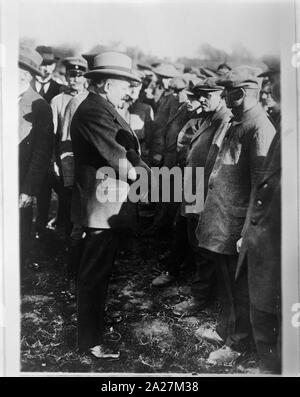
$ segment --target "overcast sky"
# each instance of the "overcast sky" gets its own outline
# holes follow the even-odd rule
[[[167,56],[174,59],[180,56],[196,57],[197,48],[204,43],[209,43],[213,46],[231,52],[235,43],[241,42],[256,56],[279,53],[279,40],[280,8],[279,3],[266,0],[259,1],[231,1],[211,0],[207,2],[200,0],[169,0],[161,1],[153,0],[125,1],[105,1],[101,0],[87,1],[70,1],[40,0],[36,2],[29,0],[22,0],[20,7],[20,37],[34,38],[39,44],[52,45],[58,45],[68,43],[78,45],[81,52],[87,52],[96,44],[106,44],[111,41],[118,41],[130,46],[139,46],[144,52],[161,57]]]

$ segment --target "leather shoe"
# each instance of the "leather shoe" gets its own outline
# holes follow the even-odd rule
[[[205,304],[201,303],[194,298],[185,301],[183,301],[175,305],[173,309],[173,313],[176,315],[181,316],[192,316],[199,313],[199,311],[203,309],[204,305]]]
[[[240,356],[242,354],[234,350],[228,346],[224,345],[223,347],[211,353],[210,354],[207,361],[208,364],[217,365],[232,365]]]
[[[160,275],[155,278],[152,282],[152,286],[158,287],[162,287],[166,286],[172,282],[175,278],[172,276],[171,276],[169,272],[162,272]]]
[[[210,328],[200,327],[196,330],[195,335],[196,337],[201,340],[205,340],[209,342],[220,344],[224,344],[224,341],[220,335],[214,330]]]
[[[96,345],[88,350],[89,353],[94,357],[98,359],[119,359],[120,355],[120,351],[116,351],[107,346],[103,345]]]

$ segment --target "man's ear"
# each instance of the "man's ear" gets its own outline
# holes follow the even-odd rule
[[[106,80],[106,81],[103,88],[103,89],[106,94],[109,90],[110,86],[110,83],[111,85],[110,80]]]

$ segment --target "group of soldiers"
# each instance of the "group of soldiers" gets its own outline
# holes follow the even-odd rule
[[[222,63],[217,69],[185,67],[163,62],[151,65],[137,64],[134,70],[131,58],[115,51],[64,58],[62,62],[66,70],[64,85],[55,81],[54,76],[57,61],[51,47],[41,46],[34,49],[21,45],[19,53],[19,186],[21,273],[28,263],[33,217],[33,205],[36,199],[35,237],[44,240],[50,227],[54,228],[68,247],[70,280],[76,280],[77,316],[77,347],[99,359],[118,358],[120,353],[111,349],[103,340],[105,304],[108,286],[121,235],[128,230],[137,230],[139,213],[142,205],[126,199],[104,202],[98,198],[105,190],[116,191],[121,198],[138,178],[138,169],[142,168],[151,179],[153,167],[181,168],[185,185],[195,190],[198,183],[196,172],[184,172],[201,168],[204,172],[201,182],[204,195],[203,207],[192,210],[188,201],[176,202],[173,196],[167,203],[160,199],[155,205],[152,225],[141,233],[141,237],[172,235],[170,252],[162,264],[165,270],[152,281],[152,286],[158,290],[180,280],[183,272],[191,272],[191,298],[179,303],[172,308],[175,316],[192,316],[206,308],[216,289],[220,297],[220,315],[215,330],[201,325],[196,336],[215,344],[216,348],[207,359],[210,364],[229,364],[249,349],[250,340],[254,339],[263,372],[281,372],[281,252],[280,69],[276,62],[262,73],[250,66],[231,67]],[[56,192],[58,199],[57,216],[48,223],[52,190]],[[115,171],[116,177],[112,179],[98,171],[108,167]],[[153,207],[150,194],[144,206]],[[190,262],[190,270],[182,266]]]

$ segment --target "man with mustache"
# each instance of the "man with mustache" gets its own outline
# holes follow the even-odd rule
[[[77,337],[78,348],[82,351],[86,351],[98,358],[110,358],[115,359],[119,357],[119,352],[113,350],[105,344],[103,337],[104,331],[104,312],[108,285],[112,268],[118,247],[118,238],[119,230],[123,228],[127,229],[136,225],[137,205],[127,200],[129,185],[137,176],[135,169],[131,162],[127,159],[128,153],[134,154],[135,159],[139,159],[139,143],[137,137],[126,122],[120,115],[117,110],[123,106],[130,89],[130,81],[141,81],[132,71],[132,61],[127,55],[115,52],[107,52],[97,55],[94,59],[94,67],[84,76],[92,80],[94,89],[79,106],[73,117],[71,125],[71,137],[73,146],[75,165],[75,190],[81,217],[81,224],[85,229],[86,235],[83,242],[83,249],[78,273],[77,288],[77,312],[78,316]],[[115,193],[115,198],[107,201],[105,195],[107,191]],[[102,171],[103,167],[114,171],[115,175],[110,176]]]

